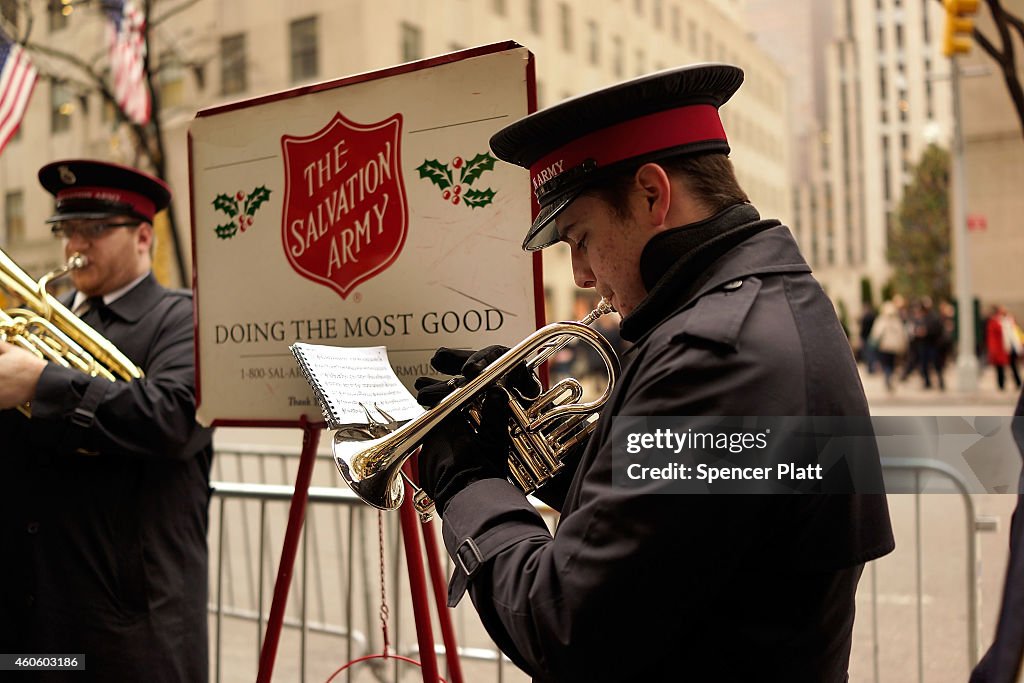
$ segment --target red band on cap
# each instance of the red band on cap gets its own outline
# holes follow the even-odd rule
[[[592,158],[600,168],[631,158],[686,144],[708,141],[727,141],[717,107],[707,104],[681,107],[631,119],[580,137],[544,156],[530,167],[531,184],[534,194],[542,184]]]
[[[143,195],[122,189],[98,187],[74,187],[63,189],[57,192],[56,197],[58,202],[69,200],[86,199],[129,205],[135,212],[152,220],[155,214],[155,205],[153,201]]]

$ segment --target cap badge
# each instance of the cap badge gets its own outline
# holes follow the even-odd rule
[[[61,180],[64,184],[71,185],[77,183],[77,178],[67,165],[60,165],[58,168],[58,172]]]

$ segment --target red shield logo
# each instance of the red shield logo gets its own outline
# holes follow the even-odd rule
[[[400,138],[402,118],[399,113],[375,124],[361,125],[348,120],[340,112],[322,129],[313,135],[302,137],[285,135],[281,137],[285,167],[285,196],[282,217],[282,237],[284,250],[291,265],[301,275],[332,288],[344,299],[356,286],[386,270],[400,254],[407,235],[408,213],[400,162]]]

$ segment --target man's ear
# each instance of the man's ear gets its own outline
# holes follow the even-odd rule
[[[155,235],[154,228],[151,223],[144,222],[139,225],[136,231],[137,235],[137,243],[140,250],[150,254],[155,240]]]
[[[645,205],[642,209],[647,223],[653,227],[659,227],[665,225],[672,203],[672,186],[669,176],[663,167],[655,163],[646,163],[637,170],[634,177],[635,184]]]

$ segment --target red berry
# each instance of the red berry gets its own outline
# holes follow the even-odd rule
[[[245,195],[243,191],[239,190],[236,194],[235,196],[238,201],[240,201],[244,199]]]
[[[452,198],[452,202],[455,206],[456,205],[460,202],[461,197],[457,195]]]
[[[246,224],[247,226],[251,226],[253,222],[253,218],[251,216],[247,216],[245,220],[246,220]]]
[[[456,185],[454,189],[454,193],[457,195],[461,194],[461,185]]]
[[[449,190],[445,190],[442,196],[444,200],[448,200],[451,196],[451,192]]]
[[[464,160],[459,156],[455,156],[452,162],[453,167],[457,169],[461,168],[464,162]]]

